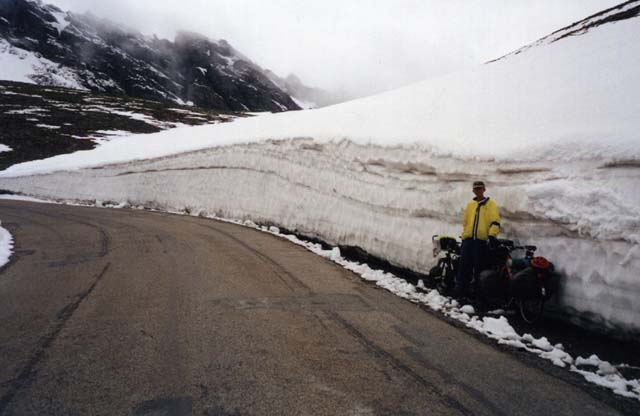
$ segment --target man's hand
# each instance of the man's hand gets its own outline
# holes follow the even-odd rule
[[[493,236],[489,236],[488,240],[488,244],[490,249],[494,249],[498,247],[499,244],[497,238]]]

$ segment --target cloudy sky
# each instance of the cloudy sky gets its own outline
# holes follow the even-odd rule
[[[226,39],[237,49],[265,68],[271,69],[282,76],[295,72],[306,84],[335,91],[343,90],[354,95],[365,95],[394,88],[424,79],[476,65],[509,52],[573,22],[621,2],[620,0],[320,0],[45,0],[64,9],[82,13],[88,11],[135,28],[145,34],[153,34],[170,39],[181,29],[199,32],[215,39]]]

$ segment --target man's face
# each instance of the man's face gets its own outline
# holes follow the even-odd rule
[[[485,188],[483,187],[475,187],[474,189],[473,187],[473,192],[477,198],[483,198],[484,196]]]

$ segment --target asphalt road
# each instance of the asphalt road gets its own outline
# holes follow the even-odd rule
[[[0,200],[0,218],[16,239],[16,254],[0,274],[0,415],[503,415],[613,415],[619,412],[570,379],[526,362],[396,296],[363,282],[359,277],[287,241],[258,231],[212,220],[138,211],[98,209]]]

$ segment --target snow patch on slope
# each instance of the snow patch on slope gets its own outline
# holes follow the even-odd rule
[[[51,23],[52,26],[56,28],[60,35],[71,23],[71,22],[68,16],[68,13],[60,11],[50,11],[51,15],[57,20]]]
[[[37,54],[12,45],[3,39],[0,39],[0,77],[4,80],[29,83],[33,84],[38,83],[40,84],[45,83],[49,85],[86,90],[78,80],[77,74],[72,69],[53,62]]]
[[[2,67],[2,79],[12,81],[32,83],[34,82],[28,77],[33,71],[33,66],[37,64],[38,62],[34,55],[27,51],[14,47],[3,39],[0,39],[0,64]]]
[[[291,96],[292,100],[303,110],[312,109],[317,107],[317,104],[310,101],[306,101],[302,99],[300,99],[294,96]]]

